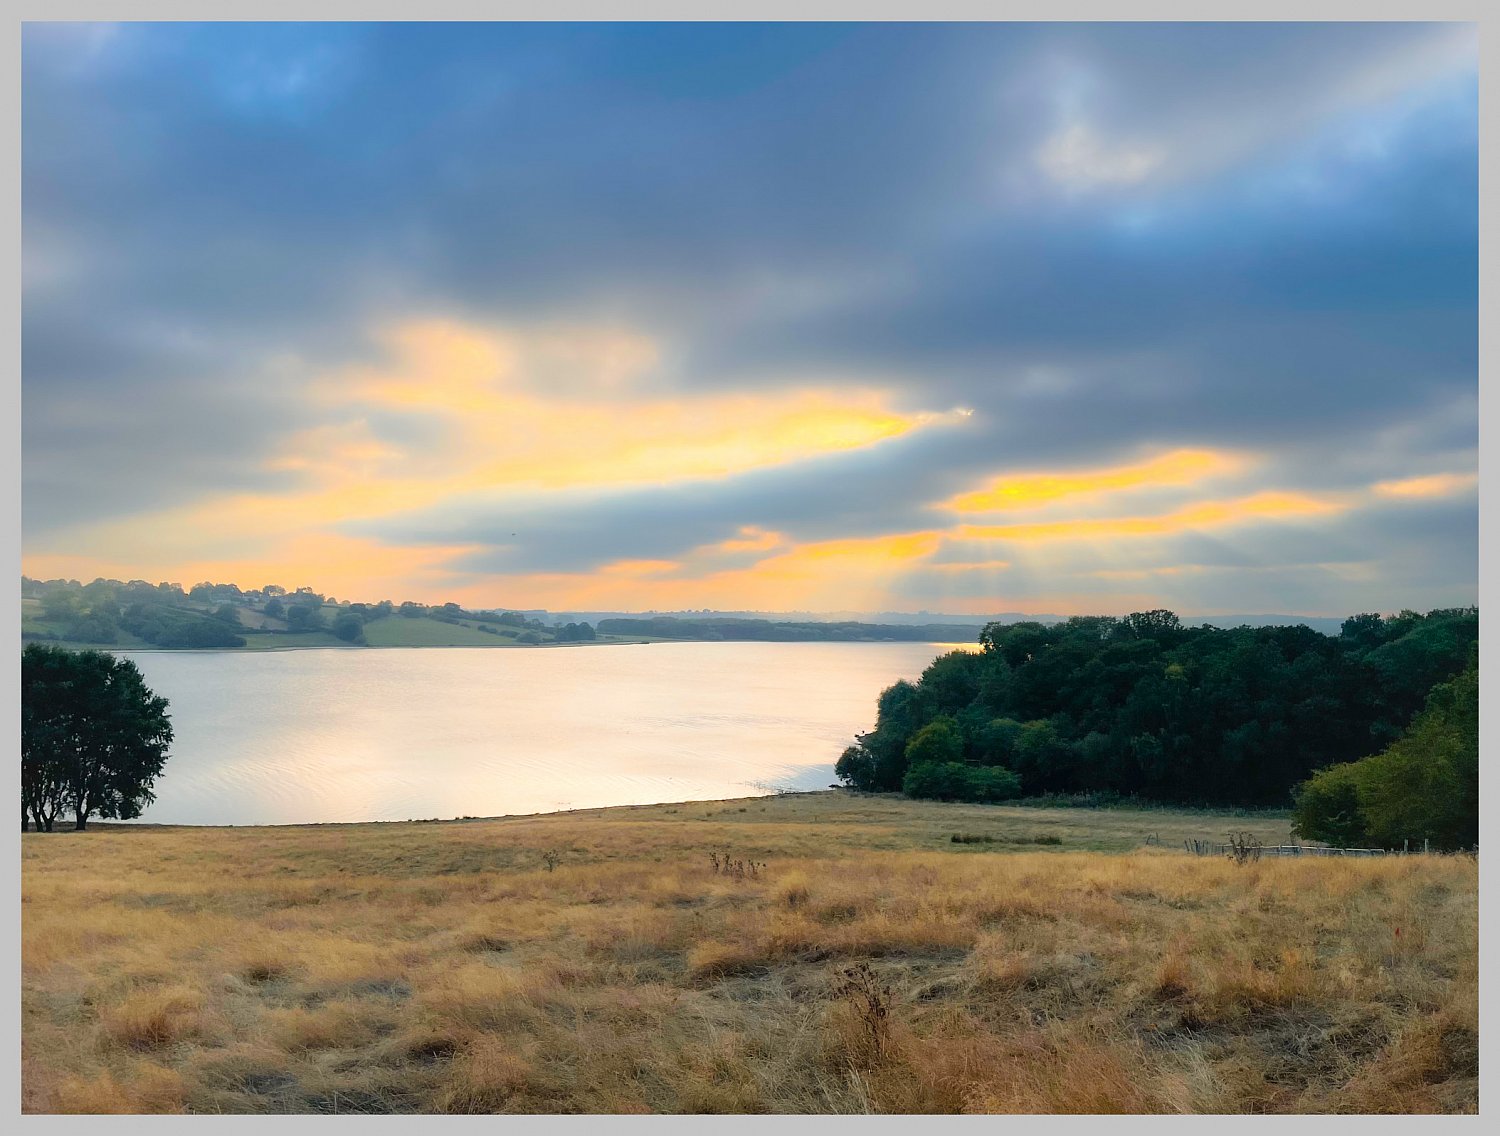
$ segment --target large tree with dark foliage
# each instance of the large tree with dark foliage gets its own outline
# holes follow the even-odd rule
[[[38,831],[51,831],[56,817],[65,810],[73,811],[76,829],[84,829],[90,816],[117,819],[134,819],[155,798],[151,788],[163,769],[172,735],[166,699],[151,692],[134,663],[100,651],[74,651],[32,643],[22,651],[21,746],[22,826],[30,819]]]
[[[1460,672],[1478,635],[1478,609],[1464,608],[1392,616],[1362,615],[1346,621],[1339,636],[1324,635],[1302,625],[1255,628],[1186,627],[1168,610],[1119,617],[1077,617],[1051,626],[1033,622],[987,625],[980,637],[980,652],[954,652],[937,658],[916,683],[899,681],[879,696],[876,726],[844,754],[835,769],[846,784],[862,790],[900,791],[912,764],[925,760],[932,735],[923,729],[940,720],[959,737],[962,763],[978,767],[1001,766],[1019,775],[1027,793],[1105,793],[1182,803],[1279,807],[1290,803],[1292,789],[1316,770],[1376,753],[1402,734],[1432,687]]]

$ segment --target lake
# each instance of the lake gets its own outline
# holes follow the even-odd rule
[[[271,824],[491,816],[614,805],[746,796],[779,788],[821,789],[833,782],[833,764],[857,732],[873,727],[878,693],[899,678],[915,679],[937,654],[965,645],[918,643],[725,643],[703,642],[530,649],[338,649],[271,652],[117,652],[136,661],[151,689],[169,699],[175,740],[144,822],[192,824]]]

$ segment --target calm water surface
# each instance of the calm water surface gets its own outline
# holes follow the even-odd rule
[[[488,816],[610,805],[746,796],[775,787],[822,788],[833,782],[832,765],[856,732],[873,726],[877,693],[899,678],[914,678],[949,645],[912,643],[660,643],[577,648],[329,650],[273,652],[129,652],[154,690],[168,698],[176,739],[144,822],[197,824],[261,824]]]

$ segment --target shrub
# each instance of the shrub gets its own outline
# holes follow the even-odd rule
[[[1365,845],[1369,839],[1365,818],[1360,804],[1358,786],[1358,770],[1353,762],[1333,766],[1321,771],[1301,786],[1296,793],[1292,831],[1297,837],[1322,841],[1336,847],[1355,847]]]
[[[907,745],[905,755],[909,765],[930,764],[940,765],[959,762],[963,756],[963,741],[961,735],[950,720],[939,719],[919,729]]]
[[[835,765],[835,774],[845,785],[860,791],[869,791],[875,787],[877,773],[875,757],[860,744],[845,749]]]
[[[992,802],[1013,798],[1019,794],[1021,785],[1020,778],[1010,770],[997,766],[970,766],[957,762],[925,762],[912,765],[903,780],[902,789],[907,796],[918,798],[980,802]]]

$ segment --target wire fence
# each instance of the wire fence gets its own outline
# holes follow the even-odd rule
[[[1251,846],[1247,851],[1242,844],[1239,848],[1239,857],[1252,859],[1269,856],[1318,856],[1369,857],[1431,854],[1429,842],[1423,841],[1421,847],[1408,846],[1401,849],[1359,848],[1343,848],[1294,844],[1270,846]],[[1192,839],[1185,839],[1183,843],[1186,851],[1198,856],[1236,856],[1235,843]],[[1477,847],[1463,850],[1464,854],[1477,855]]]
[[[1341,848],[1300,845],[1279,845],[1275,846],[1260,846],[1256,852],[1259,856],[1381,856],[1393,854],[1384,849],[1360,848]],[[1185,850],[1199,856],[1212,855],[1218,856],[1229,855],[1235,851],[1231,843],[1189,839],[1184,841]]]

